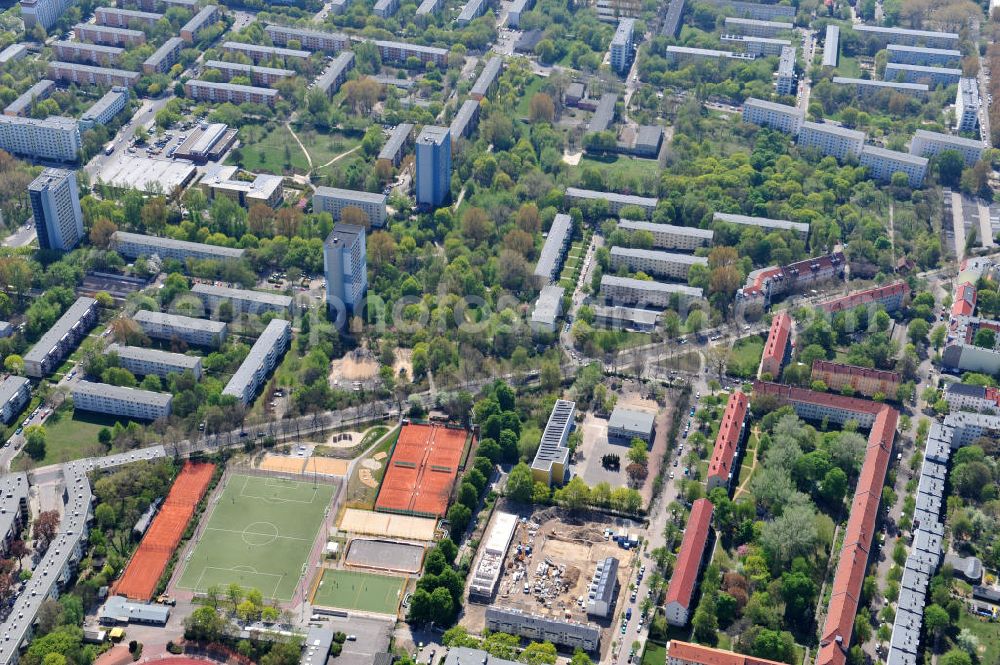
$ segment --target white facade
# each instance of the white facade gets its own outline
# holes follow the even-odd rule
[[[28,31],[40,24],[46,31],[53,26],[72,3],[70,0],[20,0],[21,16]]]
[[[796,107],[771,102],[754,98],[747,98],[744,103],[742,118],[743,122],[767,127],[793,135],[798,135],[804,119],[804,113]]]
[[[776,74],[775,86],[777,94],[786,96],[795,94],[795,50],[792,46],[782,47],[779,61],[779,65]]]
[[[800,148],[814,148],[824,155],[831,156],[843,161],[849,158],[857,159],[860,155],[865,139],[865,134],[859,131],[847,129],[836,125],[815,123],[808,121],[804,121],[801,126],[798,137],[798,144]]]
[[[74,407],[86,411],[146,420],[155,420],[169,416],[171,411],[172,395],[168,393],[161,393],[126,387],[82,381],[78,381],[73,387],[72,392]]]
[[[0,148],[16,155],[39,159],[66,162],[75,162],[78,158],[82,145],[78,123],[70,118],[55,116],[42,120],[37,119],[2,115],[0,119]]]
[[[637,304],[642,306],[663,309],[669,307],[676,301],[680,308],[693,301],[701,299],[703,295],[702,289],[679,284],[671,284],[659,282],[619,277],[612,275],[602,275],[600,296],[614,304]]]
[[[885,80],[915,83],[922,82],[928,83],[932,86],[942,85],[947,86],[957,84],[962,77],[962,70],[953,68],[933,67],[890,62],[886,64],[883,77]]]
[[[165,378],[172,373],[182,374],[186,371],[191,371],[197,381],[202,376],[202,366],[200,357],[168,352],[141,347],[112,344],[104,352],[117,354],[120,367],[140,376],[153,375]]]
[[[387,195],[380,193],[374,193],[328,187],[318,187],[313,197],[313,213],[329,212],[335,221],[339,221],[344,208],[349,207],[357,208],[364,212],[371,226],[375,228],[385,227],[387,215],[386,208]]]
[[[970,167],[980,160],[985,147],[981,141],[969,139],[963,137],[932,132],[925,130],[916,130],[910,144],[910,153],[924,157],[933,157],[947,150],[954,150],[962,155],[966,165]]]
[[[74,171],[50,168],[45,170],[28,186],[28,193],[32,208],[39,245],[42,249],[69,251],[78,245],[84,234],[83,218],[79,200],[76,175]]]
[[[619,20],[617,28],[610,45],[610,62],[612,69],[620,74],[626,73],[631,65],[633,52],[633,39],[635,22],[635,18],[623,18]]]
[[[640,271],[652,276],[665,277],[677,280],[687,280],[689,271],[693,265],[708,266],[708,259],[687,254],[680,254],[662,251],[630,248],[616,246],[611,248],[610,254],[612,268],[616,270],[623,266],[632,272]]]
[[[783,32],[789,31],[793,29],[792,23],[751,19],[727,16],[725,19],[724,29],[727,34],[740,34],[758,37],[774,37]]]
[[[569,186],[566,190],[566,198],[570,203],[602,200],[608,202],[609,212],[613,215],[618,215],[626,207],[633,206],[643,209],[647,214],[651,214],[655,209],[658,203],[658,199],[654,198],[582,189]]]
[[[274,370],[291,341],[291,323],[281,319],[273,319],[269,323],[250,351],[246,358],[221,393],[234,396],[244,405],[249,405],[266,381],[269,374]]]
[[[366,254],[365,231],[363,227],[345,223],[337,223],[324,242],[324,270],[327,282],[327,311],[338,311],[343,307],[348,313],[355,314],[362,310],[368,283]]]
[[[0,381],[0,421],[7,423],[11,422],[21,411],[28,402],[31,395],[29,379],[22,377],[11,375]],[[1,541],[4,534],[0,534]]]
[[[243,257],[245,249],[231,248],[133,233],[118,231],[112,236],[111,245],[119,254],[127,258],[147,257],[156,255],[163,259],[175,259],[183,262],[190,258],[198,260],[237,260]]]
[[[963,132],[973,132],[979,124],[978,116],[980,101],[978,82],[975,78],[962,78],[957,88],[955,105],[956,123],[956,130]]]
[[[139,324],[145,334],[152,338],[168,340],[176,339],[187,344],[212,348],[220,347],[227,334],[227,324],[223,322],[145,310],[140,310],[133,315],[133,320]]]
[[[214,311],[224,302],[230,302],[234,314],[244,313],[259,314],[266,312],[277,312],[281,314],[287,314],[291,308],[292,300],[289,296],[263,292],[217,286],[200,283],[191,288],[191,293],[201,299],[205,306]]]
[[[885,182],[889,181],[894,173],[901,172],[907,176],[910,187],[921,187],[926,173],[928,159],[914,155],[866,145],[862,150],[860,157],[860,164],[868,168],[873,179]]]
[[[695,227],[686,227],[642,221],[627,220],[623,219],[618,222],[618,229],[631,233],[642,231],[652,234],[654,247],[662,249],[672,249],[692,252],[699,248],[711,245],[715,233],[710,229],[702,229]]]

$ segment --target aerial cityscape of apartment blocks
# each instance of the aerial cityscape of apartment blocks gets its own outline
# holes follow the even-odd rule
[[[727,16],[724,22],[724,31],[728,34],[739,34],[757,37],[774,37],[792,30],[794,25],[785,22],[761,20]]]
[[[946,86],[957,84],[962,77],[962,69],[935,67],[919,65],[896,63],[891,62],[886,64],[884,72],[884,79],[892,81],[898,81],[914,83],[926,83],[932,87],[940,85]]]
[[[803,121],[798,134],[798,144],[800,148],[815,149],[824,155],[834,157],[841,161],[851,158],[856,159],[860,156],[865,140],[865,133],[826,123],[819,123],[808,121]]]
[[[240,314],[244,313],[257,315],[267,312],[276,312],[280,314],[289,314],[293,300],[288,296],[272,293],[240,289],[201,283],[197,283],[191,288],[191,293],[202,300],[207,309],[217,312],[223,303],[228,303],[232,308],[233,314]]]
[[[68,41],[56,41],[51,44],[54,53],[57,58],[65,61],[90,63],[100,65],[110,65],[118,63],[125,49],[119,47]]]
[[[534,0],[514,0],[511,5],[508,11],[508,18],[507,25],[512,28],[519,28],[521,15],[526,11],[530,11],[534,5]],[[421,5],[423,9],[425,4],[438,2],[441,0],[425,0]],[[421,12],[418,8],[418,14]]]
[[[220,321],[215,321],[147,310],[138,310],[132,319],[138,323],[144,334],[152,338],[170,341],[176,340],[186,344],[211,348],[217,348],[221,346],[227,334],[227,323]]]
[[[222,44],[222,50],[228,53],[245,55],[255,63],[276,58],[288,60],[307,60],[311,55],[309,51],[279,47],[258,45],[232,41],[227,41]]]
[[[184,84],[186,96],[194,100],[219,103],[228,102],[235,104],[250,103],[263,104],[273,107],[277,99],[278,93],[274,89],[228,83],[220,83],[197,80],[189,80]]]
[[[554,217],[547,234],[533,273],[542,283],[549,284],[557,282],[564,258],[571,241],[573,225],[570,215],[559,213]]]
[[[375,40],[375,44],[379,51],[383,62],[390,63],[405,64],[409,57],[415,57],[423,63],[433,62],[440,67],[447,67],[448,59],[448,49],[418,45],[401,42]]]
[[[706,247],[711,245],[715,233],[710,229],[702,229],[695,227],[687,227],[655,223],[646,221],[619,219],[618,224],[618,229],[632,233],[643,231],[651,234],[653,238],[653,247],[663,249],[672,249],[686,251],[694,251],[701,247]]]
[[[652,250],[614,246],[610,252],[612,268],[617,271],[619,267],[624,267],[631,272],[641,272],[656,277],[664,277],[681,281],[686,281],[692,265],[708,266],[708,261],[707,257],[700,257],[689,254],[680,254],[657,250]]]
[[[869,169],[871,177],[878,181],[888,182],[894,173],[903,173],[907,176],[909,187],[922,187],[928,164],[928,159],[913,154],[894,151],[865,144],[861,152],[859,163]]]
[[[399,0],[377,0],[372,9],[373,14],[381,18],[388,18],[395,14],[399,7]]]
[[[890,44],[886,47],[889,62],[917,65],[935,65],[949,67],[956,67],[960,66],[962,56],[961,51],[954,49],[942,49]]]
[[[133,30],[125,28],[118,28],[86,23],[81,23],[74,26],[73,30],[77,40],[113,46],[132,46],[144,44],[146,40],[145,33],[140,30]]]
[[[86,111],[81,116],[79,122],[81,130],[85,130],[97,125],[103,125],[109,122],[127,107],[130,96],[128,88],[120,86],[115,86],[106,93]]]
[[[71,391],[74,407],[81,410],[104,414],[152,421],[169,416],[173,397],[170,393],[163,393],[122,386],[118,386],[81,380],[74,384]]]
[[[347,313],[353,314],[361,312],[368,285],[365,234],[365,229],[360,226],[338,222],[324,242],[324,272],[327,284],[327,307],[332,310],[342,303]]]
[[[0,115],[0,148],[15,155],[64,162],[77,162],[82,145],[79,125],[75,119],[56,116],[52,116],[43,120],[5,115]]]
[[[89,65],[54,61],[49,61],[48,66],[48,77],[54,80],[82,85],[117,86],[131,87],[141,78],[139,73],[119,69],[107,68]]]
[[[820,302],[818,306],[825,312],[830,313],[849,310],[859,306],[876,305],[880,306],[890,313],[900,308],[909,292],[909,287],[905,282],[899,281],[887,285],[859,291],[840,297]]]
[[[693,503],[664,601],[664,610],[668,625],[679,627],[685,627],[689,621],[694,609],[692,603],[705,556],[707,542],[710,534],[713,505],[708,499],[700,498]]]
[[[10,116],[28,116],[36,103],[48,98],[55,89],[55,82],[47,79],[42,79],[33,85],[4,108],[3,114]]]
[[[563,484],[569,455],[567,444],[568,438],[574,426],[575,402],[558,398],[553,406],[542,434],[539,445],[531,464],[532,475],[536,482],[541,482],[549,486]]]
[[[489,96],[496,87],[504,66],[503,58],[499,56],[492,56],[486,62],[483,68],[469,92],[469,95],[472,99],[479,100]]]
[[[722,35],[720,39],[723,43],[730,44],[734,46],[744,53],[757,57],[762,57],[780,55],[783,48],[791,47],[791,40],[783,39],[758,37],[741,35]]]
[[[248,354],[223,390],[221,394],[234,396],[244,405],[249,405],[266,381],[267,377],[275,368],[291,342],[291,323],[282,319],[272,319],[251,348]]]
[[[120,231],[116,231],[111,238],[111,246],[122,256],[132,259],[156,255],[163,259],[175,259],[184,263],[187,259],[204,260],[238,260],[244,256],[245,250],[241,248],[233,248],[179,240],[163,237],[152,236]]]
[[[211,24],[219,20],[220,16],[219,8],[215,5],[206,5],[193,16],[180,30],[180,37],[190,43],[194,42],[200,32]]]
[[[648,215],[652,214],[658,203],[658,199],[655,198],[583,189],[574,187],[567,187],[565,195],[568,204],[583,202],[606,201],[608,205],[608,211],[613,215],[618,215],[625,207],[634,207],[642,209]]]
[[[244,76],[249,78],[254,86],[260,86],[271,87],[278,82],[296,75],[293,70],[213,60],[206,60],[203,64],[204,70],[212,69],[219,71],[227,82],[235,77]]]
[[[464,102],[453,119],[449,129],[454,150],[456,144],[460,138],[470,138],[472,134],[478,126],[479,117],[481,110],[481,103],[475,99],[469,99]]]
[[[0,421],[7,424],[20,413],[31,397],[30,380],[24,377],[9,375],[0,382]],[[0,551],[6,551],[5,543],[0,542]],[[0,529],[0,537],[6,535]],[[10,515],[8,511],[4,511],[3,515]]]
[[[641,2],[638,0],[596,0],[595,7],[599,20],[611,23],[615,23],[624,17],[638,18],[641,10]]]
[[[394,167],[399,167],[401,163],[404,151],[411,140],[413,135],[414,125],[410,123],[399,123],[392,131],[378,154],[377,161],[383,161],[390,164]]]
[[[979,123],[978,115],[981,102],[979,92],[977,78],[961,78],[957,87],[955,106],[956,110],[956,130],[962,132],[974,132]]]
[[[910,153],[924,157],[933,157],[946,150],[952,150],[961,154],[967,166],[972,166],[982,158],[982,154],[985,149],[983,142],[979,140],[968,139],[960,136],[945,134],[918,129],[911,140],[910,147]]]
[[[610,62],[612,69],[620,74],[627,73],[632,62],[633,50],[633,37],[635,22],[635,18],[621,18],[619,22],[610,44]]]
[[[782,95],[791,95],[795,94],[795,49],[790,46],[784,46],[781,50],[778,67],[776,74],[775,86],[777,94]]]
[[[858,96],[867,96],[885,90],[891,91],[923,98],[928,94],[930,89],[928,85],[923,83],[910,83],[834,76],[831,81],[836,85],[853,86]]]
[[[702,289],[685,285],[637,279],[604,274],[601,279],[600,288],[600,296],[613,304],[626,304],[663,309],[670,307],[683,307],[703,297]]]
[[[167,40],[148,58],[144,61],[142,65],[144,73],[149,74],[164,73],[168,72],[173,65],[179,61],[181,50],[187,46],[187,42],[179,37],[172,37]]]
[[[673,45],[668,45],[666,51],[666,60],[680,68],[688,63],[709,60],[717,60],[721,58],[737,59],[742,60],[753,60],[756,56],[748,53],[744,53],[714,49],[692,47]]]
[[[807,239],[809,232],[809,224],[791,221],[719,212],[714,212],[713,217],[713,222],[720,222],[744,226],[752,226],[768,230],[785,231],[795,232],[802,240]]]
[[[828,389],[837,392],[842,392],[847,387],[855,394],[871,397],[879,394],[890,399],[895,399],[897,390],[903,381],[901,375],[895,372],[881,370],[838,363],[816,358],[813,362],[811,369],[811,380],[816,381],[822,381]]]
[[[38,379],[42,378],[54,371],[63,360],[91,330],[97,321],[97,301],[88,297],[79,297],[39,339],[35,344],[23,357],[25,372],[27,376]]]
[[[795,15],[795,7],[790,5],[768,4],[737,0],[705,0],[706,4],[713,5],[729,15],[768,21],[776,19],[793,19]]]
[[[350,40],[347,35],[340,33],[333,33],[311,30],[269,24],[265,27],[265,31],[275,45],[282,46],[287,45],[289,41],[294,40],[298,41],[302,49],[331,52],[335,53],[349,48]]]
[[[162,14],[109,7],[98,7],[95,11],[95,21],[98,25],[122,28],[128,28],[132,26],[141,26],[152,27],[165,16]]]
[[[37,25],[46,30],[50,29],[73,3],[72,0],[20,0],[21,15],[26,30],[30,31]]]
[[[330,63],[326,70],[317,78],[314,84],[316,88],[322,91],[331,97],[337,93],[340,87],[347,79],[348,73],[354,68],[355,62],[355,57],[353,51],[343,51],[336,56]]]
[[[804,119],[804,114],[802,110],[795,107],[750,97],[745,100],[742,115],[742,122],[764,126],[793,135],[798,135]]]
[[[442,0],[422,0],[415,13],[415,17],[426,17],[436,13],[441,9]],[[512,27],[516,26],[519,19],[519,11],[513,20],[508,15],[508,25]],[[512,11],[519,1],[522,2],[525,0],[516,0],[512,6]]]
[[[28,190],[39,246],[43,249],[68,251],[74,248],[82,239],[84,235],[83,216],[79,200],[77,179],[74,171],[52,168],[47,168],[29,184]]]
[[[465,5],[463,6],[455,20],[457,26],[462,27],[468,26],[472,21],[484,15],[491,5],[491,0],[467,0]]]
[[[825,35],[823,50],[822,67],[836,67],[839,60],[840,27],[832,23],[827,25]]]
[[[912,46],[922,45],[927,47],[943,49],[956,48],[960,36],[956,33],[950,33],[889,27],[875,26],[856,24],[851,28],[865,40],[884,47],[893,44]]]
[[[777,380],[781,375],[781,370],[790,354],[793,324],[791,317],[786,311],[781,311],[772,318],[770,329],[764,348],[758,370],[758,378],[767,375]]]
[[[138,376],[155,375],[165,379],[171,373],[183,374],[189,370],[197,381],[202,376],[202,362],[200,357],[142,347],[111,344],[105,350],[105,354],[115,354],[118,360],[119,366]]]
[[[385,226],[387,217],[386,208],[387,195],[383,193],[374,193],[321,186],[316,189],[312,200],[314,212],[329,212],[335,221],[339,221],[344,209],[348,207],[356,208],[364,213],[370,226],[378,228]]]
[[[716,487],[724,487],[728,492],[731,487],[739,455],[739,451],[746,431],[746,423],[749,412],[749,396],[740,390],[734,390],[729,396],[719,427],[712,454],[710,459],[706,481],[706,487],[709,492]]]

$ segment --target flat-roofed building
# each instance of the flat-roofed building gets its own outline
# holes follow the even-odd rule
[[[348,73],[354,68],[355,58],[353,51],[342,51],[333,59],[327,68],[316,80],[314,84],[317,88],[331,97],[336,94],[347,78]]]
[[[553,484],[561,485],[564,481],[568,463],[569,451],[567,444],[568,437],[574,426],[575,402],[560,399],[555,402],[541,437],[540,443],[531,465],[532,473],[536,482],[542,482],[549,486]]]
[[[534,330],[542,332],[554,333],[557,328],[557,320],[562,312],[562,300],[565,294],[565,288],[552,284],[543,286],[533,308],[531,318],[531,325]]]
[[[340,318],[340,310],[344,310],[348,314],[362,314],[368,282],[367,273],[365,227],[341,222],[336,224],[324,242],[324,272],[326,280],[327,310],[335,320]]]
[[[153,375],[165,378],[172,373],[182,374],[187,371],[191,372],[196,380],[200,380],[202,373],[202,365],[200,357],[168,352],[150,348],[110,344],[105,350],[106,354],[116,354],[120,366],[133,374],[142,376]]]
[[[757,37],[742,35],[721,35],[720,41],[733,45],[740,49],[740,52],[758,57],[779,56],[784,48],[792,48],[790,40],[773,38]]]
[[[441,8],[442,0],[422,0],[415,13],[415,17],[426,17],[437,13]]]
[[[13,375],[9,375],[0,382],[0,419],[4,424],[8,424],[19,415],[30,399],[31,394],[30,387],[30,381],[26,378]]]
[[[682,67],[690,63],[704,61],[716,61],[726,59],[732,59],[748,61],[754,60],[757,56],[747,53],[740,53],[715,49],[670,45],[666,49],[666,61],[678,67]]]
[[[840,26],[831,23],[826,26],[822,65],[824,67],[836,67],[839,59]]]
[[[854,393],[868,397],[881,393],[886,398],[895,400],[897,391],[902,382],[900,374],[893,372],[844,364],[818,359],[813,361],[811,372],[812,381],[821,381],[832,391],[842,392],[846,388],[850,388]]]
[[[591,305],[596,323],[601,326],[617,329],[633,330],[640,332],[650,332],[654,331],[662,313],[661,311],[618,306],[610,306],[596,304]]]
[[[981,159],[985,146],[982,141],[970,139],[959,136],[945,134],[917,129],[912,139],[909,148],[911,154],[927,158],[933,157],[947,150],[957,151],[963,158],[967,167],[971,167]]]
[[[929,93],[930,87],[923,83],[910,83],[835,76],[831,80],[836,86],[851,86],[859,96],[867,96],[887,91],[923,98]]]
[[[606,274],[602,276],[600,292],[602,298],[614,305],[629,304],[649,308],[665,309],[669,307],[682,308],[688,304],[703,297],[702,289],[685,285],[635,279]]]
[[[946,86],[957,84],[962,77],[962,69],[935,67],[889,62],[885,67],[883,78],[887,80],[891,80],[915,83],[926,83],[933,87],[941,85]]]
[[[876,180],[884,182],[890,181],[893,174],[900,172],[906,174],[910,187],[918,188],[922,186],[926,174],[928,159],[912,154],[866,145],[862,150],[860,157],[860,164],[868,169],[872,177]]]
[[[656,413],[651,411],[628,408],[616,405],[613,410],[608,421],[607,430],[607,438],[609,443],[625,445],[630,445],[635,438],[643,441],[648,447],[652,443],[655,431],[655,425]]]
[[[713,223],[720,222],[744,226],[751,226],[761,228],[767,231],[786,231],[793,232],[801,238],[806,239],[809,233],[809,225],[805,223],[794,222],[790,221],[720,212],[714,212],[713,217]]]
[[[627,73],[631,65],[634,53],[633,39],[635,24],[635,19],[630,17],[620,18],[609,48],[609,56],[612,69],[620,74]]]
[[[276,367],[291,341],[291,325],[288,321],[280,319],[272,319],[250,350],[247,356],[223,390],[221,394],[235,396],[245,407],[251,403],[265,383],[268,376]]]
[[[655,277],[664,277],[676,280],[686,281],[691,267],[695,265],[708,266],[708,258],[684,254],[673,253],[664,251],[613,246],[610,253],[612,268],[616,270],[622,267],[626,268],[631,272],[642,272]]]
[[[130,47],[143,44],[147,41],[144,31],[112,27],[86,23],[81,23],[74,26],[74,32],[77,40],[112,46]]]
[[[780,55],[778,68],[775,75],[775,85],[777,94],[787,96],[795,94],[796,85],[795,66],[795,50],[792,46],[782,47]]]
[[[782,368],[789,357],[791,349],[793,320],[785,310],[774,315],[762,355],[757,375],[759,379],[767,375],[776,380],[780,378]]]
[[[616,113],[617,94],[612,92],[604,94],[600,97],[594,110],[593,114],[587,127],[587,131],[591,133],[608,131],[615,119]]]
[[[685,0],[669,0],[660,32],[661,36],[672,38],[676,38],[679,32],[685,6]]]
[[[184,141],[177,146],[175,156],[181,159],[188,159],[196,163],[202,163],[221,160],[226,151],[235,143],[237,136],[237,128],[229,128],[226,124],[220,123],[203,124],[196,127]]]
[[[30,514],[28,505],[29,491],[29,482],[26,473],[5,473],[0,479],[0,554],[9,555],[12,543],[19,538],[23,529],[30,521]]]
[[[713,506],[709,499],[699,498],[692,506],[671,579],[668,586],[664,607],[667,621],[670,625],[681,627],[686,626],[693,611],[692,603],[703,563],[711,525]]]
[[[81,380],[74,384],[71,391],[74,407],[81,410],[110,415],[153,421],[170,415],[173,396],[169,393],[163,393],[122,386],[118,386]]]
[[[52,43],[51,47],[56,58],[63,61],[88,63],[105,66],[117,64],[125,50],[120,47],[71,41],[57,41]]]
[[[745,100],[742,115],[743,122],[767,127],[790,134],[794,136],[798,134],[804,119],[803,111],[796,107],[776,103],[751,97]]]
[[[520,20],[523,13],[532,9],[534,5],[534,0],[514,0],[508,12],[507,26],[513,28],[518,28],[520,24]]]
[[[145,335],[155,339],[171,341],[177,340],[186,344],[211,348],[219,348],[225,340],[228,328],[226,322],[202,319],[185,316],[145,310],[138,310],[132,319],[139,324]]]
[[[891,43],[911,46],[922,45],[933,48],[956,48],[960,39],[958,33],[950,33],[889,27],[863,25],[859,24],[851,27],[855,32],[865,40],[879,47],[884,47]]]
[[[14,62],[22,59],[27,56],[28,52],[26,45],[18,43],[13,43],[0,51],[0,67],[10,62]]]
[[[31,31],[37,24],[46,30],[51,28],[72,4],[72,0],[20,0],[20,12],[26,31]]]
[[[148,58],[144,61],[142,66],[144,73],[151,75],[158,73],[167,73],[173,65],[179,61],[181,51],[188,44],[185,40],[179,37],[172,37],[167,40]]]
[[[658,203],[658,198],[645,197],[584,189],[573,187],[568,187],[565,194],[568,204],[583,202],[604,201],[608,202],[608,210],[610,214],[617,215],[626,207],[636,207],[641,209],[648,215],[652,214]]]
[[[981,104],[977,79],[969,77],[963,77],[957,86],[955,106],[956,124],[956,130],[962,132],[974,132],[979,124],[978,112]]]
[[[377,0],[373,8],[372,13],[381,18],[389,18],[397,12],[399,8],[399,0]]]
[[[454,117],[450,126],[450,133],[454,150],[460,138],[470,138],[477,127],[481,108],[481,103],[475,99],[469,99],[464,102]]]
[[[241,206],[248,208],[257,203],[261,203],[273,208],[277,208],[283,200],[283,177],[269,174],[254,174],[254,180],[247,180],[235,178],[237,167],[233,166],[219,166],[212,170],[201,180],[200,185],[206,192],[210,200],[220,196],[229,198]]]
[[[163,259],[175,259],[184,263],[187,259],[204,260],[238,260],[243,258],[245,250],[241,248],[233,248],[179,240],[170,238],[153,236],[120,231],[116,231],[112,236],[111,245],[122,256],[132,259],[156,255]]]
[[[630,152],[637,157],[654,158],[659,154],[663,139],[663,128],[658,125],[640,125],[635,133],[635,139]]]
[[[29,377],[39,379],[49,375],[90,331],[97,321],[97,302],[93,298],[79,297],[23,357],[25,372]]]
[[[16,155],[65,162],[77,162],[82,145],[78,122],[71,118],[54,116],[41,120],[23,117],[0,115],[0,148]]]
[[[447,67],[448,61],[448,49],[419,45],[396,41],[375,40],[375,45],[379,50],[383,63],[405,64],[409,57],[415,57],[423,63],[433,62],[440,67]]]
[[[571,216],[559,213],[555,216],[547,235],[534,270],[534,275],[545,283],[553,283],[557,281],[562,267],[562,263],[571,240],[572,232],[572,221]]]
[[[230,102],[238,105],[246,102],[265,105],[274,107],[278,94],[276,90],[266,88],[228,83],[220,83],[195,80],[190,80],[185,83],[185,93],[189,98],[199,101],[218,103]]]
[[[227,41],[222,44],[222,50],[229,53],[240,54],[247,56],[256,64],[265,61],[277,59],[282,60],[308,60],[310,56],[310,51],[272,46],[265,46],[232,41]]]
[[[954,49],[942,49],[893,44],[888,44],[887,49],[889,62],[919,65],[934,65],[948,67],[956,67],[960,66],[962,56],[961,51]]]
[[[213,69],[219,71],[227,82],[235,77],[242,76],[248,77],[255,86],[261,86],[270,87],[283,80],[295,76],[295,70],[252,65],[242,63],[208,60],[203,63],[204,70]]]
[[[719,8],[730,15],[763,20],[794,20],[796,8],[792,5],[770,4],[737,0],[704,0],[705,3]]]
[[[484,15],[488,9],[493,5],[489,0],[468,0],[462,8],[456,20],[456,26],[461,27],[468,26],[472,21]]]
[[[601,630],[597,624],[587,624],[553,617],[536,615],[518,609],[501,607],[495,605],[487,607],[485,614],[486,629],[495,632],[502,632],[526,638],[533,641],[546,641],[572,650],[578,647],[586,651],[593,652],[599,650]]]
[[[209,4],[205,6],[196,13],[180,30],[180,37],[185,41],[192,44],[197,38],[198,34],[207,27],[219,20],[220,14],[218,6]]]
[[[42,79],[33,85],[4,108],[3,114],[9,116],[25,116],[29,115],[35,104],[48,98],[55,89],[55,82],[47,79]]]
[[[517,515],[500,511],[497,511],[492,519],[490,527],[480,549],[479,560],[469,584],[469,599],[474,602],[490,603],[493,599],[499,579],[503,570],[503,562],[512,540],[519,519]]]
[[[640,0],[596,0],[594,6],[599,20],[611,23],[615,23],[619,21],[623,18],[637,18],[642,10]]]
[[[356,208],[365,214],[371,227],[380,228],[385,226],[387,217],[386,208],[387,196],[382,193],[375,193],[329,187],[317,187],[312,200],[314,212],[329,212],[335,221],[339,221],[345,208]]]
[[[200,298],[206,307],[214,311],[224,302],[230,302],[234,313],[243,313],[259,315],[265,312],[276,312],[282,314],[289,314],[293,300],[288,296],[271,293],[218,286],[203,283],[199,283],[193,286],[191,293]]]
[[[81,130],[85,130],[97,125],[106,125],[127,107],[129,99],[129,89],[122,86],[115,86],[106,93],[83,114],[79,121]]]
[[[587,606],[587,615],[608,618],[613,610],[619,586],[618,578],[619,562],[617,558],[608,556],[598,561],[588,589]]]
[[[378,154],[377,161],[385,161],[389,163],[394,167],[399,167],[401,163],[403,154],[407,146],[412,140],[414,125],[410,123],[399,123],[392,131],[390,135]]]
[[[294,40],[299,42],[300,48],[310,50],[334,53],[350,48],[350,38],[342,33],[334,33],[269,24],[265,27],[265,31],[275,45],[283,46]]]
[[[450,197],[452,172],[452,141],[449,127],[444,127],[425,125],[416,139],[415,180],[416,201],[418,206],[432,208],[442,205]]]
[[[821,155],[832,156],[841,161],[860,158],[865,139],[864,132],[826,123],[817,123],[809,121],[803,121],[798,136],[798,147],[806,149],[816,149]]]
[[[479,100],[489,96],[496,87],[498,81],[504,66],[504,62],[501,56],[497,55],[488,59],[470,91],[469,95],[474,99]]]
[[[738,474],[733,471],[740,469],[737,463],[746,430],[746,423],[749,410],[749,399],[746,393],[735,389],[729,396],[720,424],[709,465],[706,483],[708,492],[717,487],[722,487],[729,491],[733,480]]]
[[[133,26],[152,27],[164,18],[163,14],[110,7],[97,7],[95,11],[95,21],[97,25],[122,28],[129,28]]]
[[[618,223],[618,228],[631,234],[638,232],[649,232],[653,238],[653,247],[663,249],[669,249],[693,252],[697,249],[710,246],[715,233],[710,229],[703,229],[695,227],[687,227],[636,220],[621,219]]]
[[[776,21],[770,21],[727,16],[724,21],[724,31],[728,34],[738,34],[759,37],[774,37],[780,34],[791,31],[795,27],[791,23]]]
[[[49,61],[47,69],[48,77],[54,80],[81,85],[95,85],[111,87],[116,86],[132,87],[140,77],[140,73],[119,69],[115,69],[82,64],[57,61]]]
[[[79,200],[76,172],[62,169],[47,168],[29,184],[28,190],[39,247],[45,250],[69,251],[78,245],[84,236],[83,216]]]

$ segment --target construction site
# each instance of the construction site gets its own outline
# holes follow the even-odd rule
[[[619,588],[616,606],[620,611],[627,602],[628,575],[637,551],[621,547],[612,536],[621,529],[608,521],[576,520],[559,514],[556,508],[547,508],[526,516],[519,516],[501,570],[492,603],[470,598],[461,623],[472,632],[479,633],[485,626],[485,609],[491,606],[517,609],[534,615],[586,624],[595,623],[605,631],[611,624],[610,620],[588,616],[588,592],[593,574],[599,562],[608,557],[619,559]],[[493,520],[503,519],[503,513],[498,513]]]

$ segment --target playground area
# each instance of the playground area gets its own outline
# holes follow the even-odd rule
[[[316,606],[393,615],[397,613],[406,583],[406,578],[352,571],[329,569],[323,569],[312,596],[311,603]]]
[[[178,475],[163,505],[150,526],[122,575],[114,586],[114,593],[126,596],[134,600],[152,600],[157,584],[180,541],[197,506],[211,482],[216,465],[209,463],[197,463],[188,461]]]
[[[337,486],[328,481],[312,482],[270,477],[232,475],[217,498],[195,546],[187,558],[185,568],[176,585],[178,589],[201,593],[216,585],[224,587],[232,583],[258,590],[267,598],[283,601],[291,600],[334,496]]]

